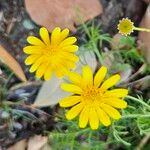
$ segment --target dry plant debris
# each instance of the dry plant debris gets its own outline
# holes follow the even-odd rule
[[[149,43],[150,39],[150,33],[146,32],[140,32],[139,34],[139,38],[142,42],[143,45],[144,43],[144,51],[143,52],[146,59],[149,64],[150,62],[150,41]],[[141,23],[141,27],[149,28],[150,30],[150,4],[147,8],[147,10],[144,17],[143,18]]]
[[[87,1],[81,0],[40,0],[36,1],[32,0],[25,0],[26,9],[33,20],[38,24],[44,26],[50,30],[51,31],[54,27],[58,26],[62,28],[66,28],[66,27],[73,31],[77,30],[76,29],[74,25],[75,24],[81,24],[81,18],[83,22],[84,22],[93,18],[97,16],[103,12],[102,6],[98,0],[85,0]],[[39,12],[40,10],[40,14]]]
[[[20,65],[7,51],[6,49],[5,51],[5,47],[4,49],[0,44],[0,60],[7,65],[8,65],[8,66],[15,74],[21,81],[26,81],[26,78],[24,73]]]
[[[48,137],[39,135],[36,135],[30,138],[28,139],[30,140],[25,139],[18,142],[7,149],[8,150],[51,150],[50,146],[48,144]]]

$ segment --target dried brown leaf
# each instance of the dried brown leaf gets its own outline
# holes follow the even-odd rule
[[[30,138],[28,144],[28,149],[26,150],[44,150],[45,148],[46,146],[47,148],[47,150],[51,150],[50,146],[48,146],[47,142],[48,144],[48,137],[39,135],[35,135],[35,136]]]
[[[73,31],[75,31],[74,23],[77,24],[81,23],[81,19],[82,17],[82,22],[89,20],[102,13],[102,6],[98,0],[37,0],[25,0],[25,2],[26,8],[32,19],[38,24],[46,27],[51,31],[54,27],[58,26],[62,28],[66,28],[66,27],[72,30]]]
[[[27,140],[23,139],[25,140],[22,140],[11,146],[6,150],[26,150],[27,144]]]
[[[21,81],[27,81],[24,73],[20,65],[19,64],[7,51],[0,45],[0,60],[6,64],[7,66],[8,64],[8,66],[15,74]]]
[[[144,3],[145,1],[148,5],[150,2],[150,0],[144,0]]]
[[[141,45],[143,45],[144,49],[144,51],[143,52],[146,59],[149,64],[150,64],[150,33],[148,32],[140,32],[139,35],[139,40],[141,41],[140,44]],[[150,30],[150,4],[147,8],[147,10],[144,17],[143,18],[141,23],[141,27],[149,28]]]
[[[60,99],[62,98],[70,95],[70,93],[65,92],[60,89],[60,85],[63,81],[63,79],[59,79],[54,76],[49,80],[44,82],[44,83],[41,88],[33,105],[35,107],[43,107],[57,104]]]
[[[13,145],[8,148],[7,150],[51,150],[51,148],[49,144],[48,143],[48,137],[39,135],[36,135],[30,138],[28,139],[30,140],[25,139],[20,141]]]
[[[115,49],[119,50],[117,49],[121,49],[125,47],[126,47],[126,45],[121,43],[120,42],[120,41],[123,36],[124,35],[122,35],[119,33],[117,33],[117,34],[113,36],[111,43],[111,44],[112,49],[116,50]]]

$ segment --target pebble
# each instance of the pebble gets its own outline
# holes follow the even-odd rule
[[[31,30],[34,29],[35,26],[34,25],[31,21],[26,19],[26,20],[23,21],[23,26],[27,29]]]
[[[8,119],[10,116],[10,114],[8,113],[9,112],[3,111],[1,115],[2,118],[4,119]]]
[[[13,127],[17,130],[22,130],[23,126],[19,123],[18,122],[14,122],[13,125]]]

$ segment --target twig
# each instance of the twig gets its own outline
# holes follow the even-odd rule
[[[136,150],[142,150],[144,146],[148,141],[150,138],[150,133],[149,133],[145,136],[144,137],[141,141],[139,145],[138,145]]]
[[[34,107],[31,105],[32,106],[29,105],[17,103],[15,103],[8,101],[3,101],[3,105],[16,106],[18,106],[19,108],[19,106],[23,108],[30,109],[34,111],[36,111],[40,114],[46,115],[46,116],[50,117],[51,115],[39,109]]]
[[[132,82],[123,84],[123,83],[118,86],[121,86],[126,87],[131,86],[137,83],[142,82],[146,80],[149,80],[150,79],[150,75],[146,76],[142,78]]]
[[[138,70],[138,71],[134,73],[134,74],[129,77],[127,82],[131,81],[132,80],[138,76],[140,74],[141,74],[146,67],[146,64],[143,64]]]

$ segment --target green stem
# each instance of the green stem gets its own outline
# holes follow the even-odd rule
[[[101,65],[103,64],[103,59],[99,51],[96,46],[95,41],[92,40],[90,33],[86,25],[83,23],[82,25],[85,31],[89,38],[92,42],[93,48],[94,48],[94,52],[95,52]]]
[[[74,148],[75,139],[76,135],[74,134],[72,138],[71,146],[71,150],[75,149]]]
[[[4,89],[7,89],[7,86],[14,74],[15,73],[11,73],[8,77],[8,78],[5,84],[4,85]]]
[[[144,101],[140,100],[139,99],[128,95],[128,96],[125,97],[127,98],[134,101],[139,103],[146,107],[150,110],[150,106],[146,103]]]
[[[79,130],[81,131],[67,133],[68,134],[71,136],[73,136],[74,134],[75,137],[79,135],[87,132],[87,131],[90,132],[92,131],[88,128],[87,128],[85,129]],[[59,136],[62,137],[66,135],[66,133],[61,133],[59,133]],[[51,136],[56,136],[58,134],[54,132],[53,132],[49,134],[53,135]],[[49,133],[49,132],[48,131],[48,133]]]
[[[150,114],[144,114],[146,115],[142,114],[143,115],[139,114],[133,114],[129,115],[126,115],[121,117],[122,119],[131,118],[142,118],[147,117],[145,118],[150,117]]]
[[[150,29],[143,28],[135,27],[134,26],[134,30],[141,31],[150,32]]]
[[[93,42],[94,51],[96,54],[101,65],[103,65],[103,59],[99,51]]]
[[[90,131],[89,133],[88,140],[89,145],[91,143],[91,139],[93,131]]]
[[[103,60],[101,55],[97,49],[94,50],[96,54],[101,65],[103,64]]]

